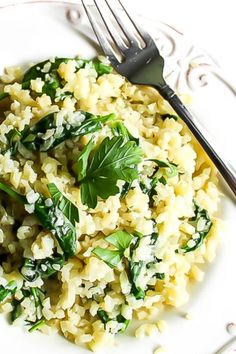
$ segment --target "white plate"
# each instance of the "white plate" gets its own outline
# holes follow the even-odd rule
[[[223,244],[219,250],[216,261],[206,269],[207,273],[202,284],[196,286],[189,303],[176,311],[169,311],[165,316],[168,320],[169,326],[167,331],[155,338],[146,338],[140,341],[129,335],[118,335],[117,340],[117,347],[110,349],[104,349],[102,354],[150,354],[159,345],[165,346],[169,354],[211,354],[216,353],[217,349],[231,338],[225,329],[227,322],[236,321],[236,292],[235,279],[236,259],[235,255],[236,241],[234,226],[235,214],[235,206],[227,191],[221,205],[221,215],[227,222],[227,229],[222,235]],[[224,77],[212,59],[202,51],[190,45],[179,32],[169,26],[162,24],[158,22],[154,24],[149,21],[142,19],[144,25],[149,28],[166,58],[166,73],[169,82],[173,84],[180,92],[193,94],[192,110],[205,127],[211,139],[219,148],[221,153],[230,158],[232,163],[236,166],[235,150],[235,109],[236,105],[235,90]],[[73,56],[79,54],[85,57],[90,57],[96,54],[97,47],[86,17],[83,14],[79,21],[72,26],[65,14],[72,6],[65,3],[59,3],[49,4],[42,2],[0,8],[0,28],[1,38],[0,73],[5,66],[30,62],[54,56]],[[39,354],[43,353],[58,354],[89,353],[86,349],[76,346],[57,335],[48,337],[39,333],[30,334],[20,328],[8,325],[4,318],[0,315],[0,335],[1,351],[3,347],[9,354],[20,352]],[[191,311],[195,317],[190,321],[184,320],[183,315],[186,311]],[[88,40],[81,32],[94,39]]]

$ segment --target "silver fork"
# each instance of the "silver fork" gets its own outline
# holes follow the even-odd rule
[[[112,1],[115,6],[112,6],[110,1],[104,0],[92,0],[102,21],[106,28],[107,35],[104,34],[104,30],[93,14],[89,5],[83,0],[81,0],[95,34],[102,49],[116,71],[127,78],[132,84],[149,85],[157,89],[163,98],[167,100],[177,114],[186,124],[217,168],[236,197],[236,173],[231,166],[221,159],[196,125],[191,114],[181,101],[174,91],[167,84],[163,76],[164,60],[151,36],[135,21],[124,7],[120,0]],[[123,11],[118,10],[117,5],[121,6]],[[110,13],[110,17],[107,16],[107,9]],[[113,25],[114,21],[116,21],[116,26]]]

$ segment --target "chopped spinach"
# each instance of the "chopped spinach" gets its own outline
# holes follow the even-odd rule
[[[106,312],[104,310],[100,309],[98,309],[97,314],[99,318],[102,322],[103,323],[105,324],[110,321],[110,319]]]
[[[5,98],[9,97],[9,93],[2,92],[1,94],[0,92],[0,101],[5,99]]]
[[[116,319],[118,321],[116,322],[122,323],[125,325],[121,328],[123,329],[120,329],[120,332],[125,332],[125,331],[127,328],[130,322],[131,321],[127,319],[120,314],[119,314]]]
[[[79,222],[79,212],[77,207],[69,200],[63,195],[54,183],[49,183],[48,186],[49,191],[51,196],[54,203],[68,220],[74,225]]]
[[[34,281],[39,277],[43,278],[42,279],[51,277],[52,275],[56,273],[61,269],[65,262],[65,260],[63,256],[59,255],[55,255],[52,257],[46,257],[45,259],[39,260],[34,260],[26,258],[24,260],[23,264],[21,268],[21,273],[26,280],[30,282]]]
[[[19,318],[22,312],[22,308],[21,304],[22,300],[13,299],[11,303],[13,308],[10,314],[10,319],[12,324],[17,318]]]
[[[30,327],[28,331],[31,333],[36,330],[38,330],[41,326],[45,324],[45,319],[43,318],[39,320]]]
[[[165,173],[168,178],[170,178],[175,177],[178,173],[177,165],[168,161],[163,161],[156,159],[148,159],[148,161],[151,161],[157,164],[158,168],[156,171],[156,173],[159,168],[163,168],[165,169]]]
[[[171,118],[175,120],[176,121],[180,118],[176,115],[167,113],[165,114],[161,114],[161,118],[164,120],[167,118]]]
[[[194,204],[195,209],[195,213],[194,217],[190,218],[189,222],[195,227],[195,234],[193,239],[193,237],[184,245],[180,248],[180,253],[187,253],[195,250],[200,247],[203,243],[209,232],[212,226],[212,222],[206,209],[201,208],[200,206],[195,203]]]
[[[6,286],[0,285],[0,303],[4,301],[5,299],[14,294],[17,288],[17,285],[15,281],[10,281]]]
[[[177,165],[168,161],[163,161],[155,159],[148,159],[148,161],[150,161],[155,162],[157,166],[155,169],[153,174],[148,179],[149,183],[148,187],[143,181],[140,181],[140,187],[143,192],[149,196],[149,203],[150,207],[153,207],[154,202],[153,197],[157,194],[156,189],[157,183],[161,183],[164,185],[168,184],[167,183],[167,178],[171,178],[176,176],[178,173]]]
[[[156,279],[163,280],[166,274],[162,273],[156,272],[155,264],[162,262],[162,259],[157,258],[153,253],[148,261],[144,260],[136,261],[134,255],[135,257],[135,251],[140,247],[140,243],[142,238],[138,237],[133,240],[130,246],[130,258],[128,263],[129,265],[128,271],[128,275],[131,286],[131,292],[137,300],[145,298],[146,290],[149,288],[148,281],[155,277]],[[154,231],[151,235],[143,236],[144,237],[150,237],[150,246],[153,250],[156,243],[158,238],[158,233]],[[138,285],[138,280],[141,274],[146,278],[149,279],[146,283],[144,282],[142,286]]]
[[[66,140],[84,136],[102,129],[104,123],[115,118],[113,113],[105,116],[96,116],[90,113],[82,111],[78,111],[73,113],[72,114],[75,120],[73,124],[68,124],[65,118],[61,124],[62,125],[57,126],[56,121],[56,117],[60,112],[51,113],[42,118],[35,124],[31,126],[26,126],[23,131],[19,132],[14,127],[7,135],[9,148],[11,148],[13,152],[17,152],[17,145],[20,141],[26,149],[33,151],[48,151],[54,148]],[[48,131],[50,133],[48,137],[47,136]]]
[[[75,210],[76,207],[60,192],[54,184],[50,184],[48,188],[51,188],[52,195],[51,195],[54,200],[49,207],[45,198],[41,196],[37,200],[34,205],[35,209],[34,212],[37,217],[44,227],[49,230],[54,234],[58,241],[64,253],[66,259],[73,256],[76,251],[76,233],[75,224],[79,219],[79,214]],[[27,204],[26,197],[21,195],[6,185],[0,182],[0,189],[5,192],[15,200],[23,204]]]
[[[132,182],[125,182],[121,189],[121,190],[120,194],[121,198],[125,198],[127,195],[129,191],[132,187]]]
[[[75,60],[76,64],[76,71],[82,68],[87,64],[94,68],[99,76],[112,71],[112,67],[106,65],[100,62],[97,58],[93,60],[85,60],[77,58],[55,58],[50,60],[46,60],[36,64],[29,69],[25,74],[22,81],[22,89],[30,89],[31,80],[35,80],[37,78],[41,78],[44,82],[42,89],[42,93],[46,94],[57,101],[62,100],[67,96],[73,96],[73,94],[69,92],[65,92],[57,89],[62,89],[65,83],[58,73],[58,69],[61,63],[67,63],[71,60]]]
[[[120,323],[124,324],[124,326],[118,331],[123,332],[127,329],[127,328],[130,322],[131,321],[127,319],[120,314],[115,318],[114,319],[110,318],[109,317],[107,313],[103,310],[98,308],[97,315],[104,325],[105,325],[110,321],[114,320]]]

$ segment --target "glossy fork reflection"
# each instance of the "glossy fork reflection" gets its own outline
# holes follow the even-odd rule
[[[109,58],[114,69],[119,73],[127,78],[131,83],[142,85],[149,85],[157,89],[164,99],[166,99],[178,115],[186,124],[217,168],[236,197],[236,174],[232,167],[220,158],[216,152],[201,132],[199,128],[194,122],[193,116],[184,105],[174,91],[167,84],[163,76],[164,60],[151,36],[137,23],[119,0],[110,1],[106,0],[93,0],[95,6],[100,20],[99,22],[91,9],[85,0],[81,0],[95,34],[103,51]],[[122,10],[118,9],[120,6]]]

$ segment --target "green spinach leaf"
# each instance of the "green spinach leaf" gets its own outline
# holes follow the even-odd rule
[[[0,285],[0,303],[2,302],[8,297],[15,293],[16,289],[17,289],[17,285],[15,281],[10,281],[5,287],[2,285]]]
[[[65,260],[63,256],[59,255],[55,255],[52,257],[46,257],[45,259],[39,260],[34,260],[26,258],[24,260],[23,265],[21,268],[21,273],[24,278],[28,281],[31,282],[35,281],[39,276],[43,279],[51,277],[51,276],[59,271],[63,266],[65,262]]]
[[[0,92],[0,101],[8,97],[9,97],[9,93],[2,92],[1,94]]]
[[[26,127],[21,133],[20,131],[20,137],[17,137],[17,141],[20,141],[28,150],[35,151],[48,151],[54,148],[66,140],[71,139],[93,133],[102,129],[104,123],[115,118],[115,114],[110,114],[106,116],[96,116],[90,113],[82,111],[78,111],[73,113],[72,112],[74,123],[72,124],[68,124],[65,118],[61,125],[57,127],[56,120],[57,116],[60,112],[51,113],[46,116],[30,127]],[[13,145],[9,138],[9,146]]]
[[[48,186],[49,191],[51,196],[54,203],[68,220],[74,225],[79,222],[79,212],[77,207],[69,200],[63,195],[54,183],[49,183]]]
[[[206,209],[201,208],[200,206],[195,203],[195,216],[189,220],[195,228],[195,233],[194,238],[192,238],[184,245],[180,248],[180,253],[187,253],[195,250],[200,247],[203,243],[209,232],[212,226],[212,222]]]
[[[22,81],[22,89],[29,89],[31,80],[35,80],[37,78],[41,78],[44,82],[42,93],[45,93],[53,99],[56,99],[57,101],[62,100],[67,96],[73,96],[73,94],[69,92],[57,91],[58,88],[62,89],[64,85],[64,80],[59,76],[58,69],[61,63],[67,63],[71,60],[75,60],[76,64],[76,72],[82,68],[87,64],[94,68],[97,72],[99,76],[112,71],[112,67],[106,65],[100,62],[97,58],[93,60],[85,60],[77,58],[55,58],[53,59],[44,61],[36,64],[29,69],[25,74]]]
[[[45,197],[40,196],[34,205],[35,209],[34,212],[43,226],[45,228],[49,230],[54,234],[58,241],[64,253],[66,258],[71,257],[75,254],[76,250],[76,230],[74,225],[75,221],[79,220],[78,214],[75,210],[75,206],[62,195],[59,199],[57,204],[53,203],[48,207]],[[28,204],[26,197],[21,195],[6,185],[0,182],[0,190],[2,190],[14,199],[22,204]],[[67,218],[72,216],[73,214],[73,218],[72,222]]]

